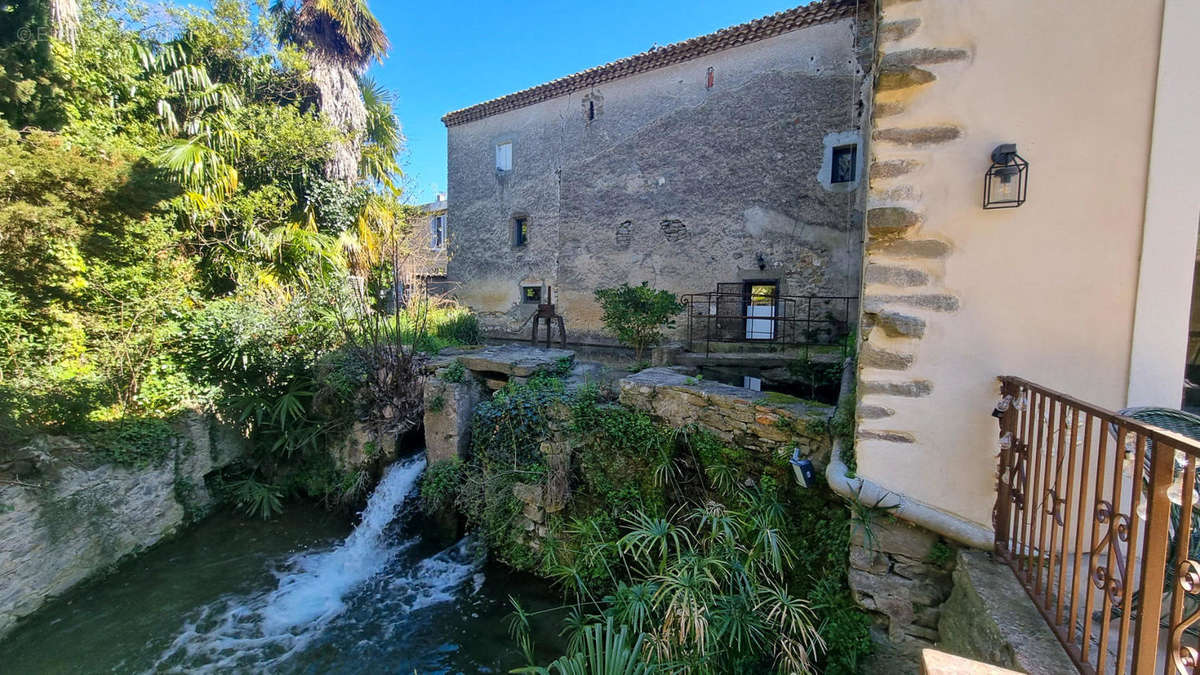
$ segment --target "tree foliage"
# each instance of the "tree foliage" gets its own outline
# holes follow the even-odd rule
[[[287,495],[301,493],[332,500],[363,481],[335,467],[326,448],[354,420],[371,420],[379,396],[409,396],[415,350],[438,348],[478,330],[461,308],[432,306],[392,315],[375,297],[394,284],[397,270],[411,254],[412,208],[401,205],[396,157],[404,142],[388,91],[358,77],[369,59],[383,56],[388,41],[363,2],[305,2],[294,12],[271,12],[256,0],[214,0],[209,8],[152,7],[138,0],[14,0],[4,5],[0,25],[0,359],[0,446],[18,445],[31,434],[49,431],[85,437],[101,457],[126,464],[156,460],[165,422],[186,408],[207,407],[242,423],[253,453],[228,484],[230,494],[259,516],[273,513]],[[328,180],[324,169],[347,139],[346,131],[323,106],[313,48],[332,50],[353,67],[350,94],[364,108],[362,180]]]
[[[606,327],[614,333],[618,340],[634,349],[636,361],[641,362],[645,349],[660,343],[664,337],[664,331],[675,327],[674,317],[684,310],[684,306],[673,293],[651,288],[646,281],[637,286],[630,286],[627,282],[615,287],[595,290],[595,297],[603,310],[602,321]]]

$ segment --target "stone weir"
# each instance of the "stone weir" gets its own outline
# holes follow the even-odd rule
[[[471,351],[447,350],[429,366],[431,376],[426,378],[423,395],[426,454],[429,463],[467,456],[469,449],[469,432],[473,410],[479,402],[511,381],[523,382],[539,371],[557,370],[564,364],[574,369],[575,352],[569,350],[540,348],[516,345],[503,345]],[[455,363],[461,364],[461,370],[456,372]]]

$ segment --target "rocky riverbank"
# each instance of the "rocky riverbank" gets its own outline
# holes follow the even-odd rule
[[[87,579],[108,570],[121,559],[145,549],[173,534],[183,525],[211,511],[217,500],[205,479],[243,455],[243,440],[233,429],[206,415],[190,414],[175,423],[161,460],[143,467],[124,466],[104,460],[79,441],[64,437],[40,436],[18,451],[0,457],[0,579],[0,637],[48,600]]]

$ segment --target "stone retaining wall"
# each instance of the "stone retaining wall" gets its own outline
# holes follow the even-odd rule
[[[793,448],[799,448],[802,455],[822,464],[827,460],[831,447],[828,423],[834,411],[832,406],[698,379],[673,368],[651,368],[621,379],[619,399],[623,405],[648,412],[672,427],[696,424],[707,429],[726,443],[758,452],[791,456]]]
[[[204,478],[241,457],[244,450],[241,436],[207,416],[190,415],[179,422],[167,457],[159,464],[139,469],[103,463],[74,440],[61,437],[41,437],[0,463],[0,578],[0,637],[9,631],[19,619],[30,614],[51,598],[108,569],[122,559],[149,547],[176,532],[181,526],[213,509],[217,500],[207,486]]]
[[[1073,663],[1010,569],[986,551],[964,550],[959,552],[953,578],[953,592],[943,607],[939,621],[940,647],[950,652],[1033,675],[1052,675],[1075,672]]]
[[[469,436],[472,413],[478,403],[511,380],[521,383],[538,372],[556,369],[562,361],[574,364],[575,353],[568,350],[548,349],[512,344],[475,350],[443,351],[444,357],[430,364],[424,387],[424,419],[426,456],[429,463],[467,456],[470,442]],[[448,380],[448,368],[456,362],[462,365],[462,375],[453,382]]]
[[[872,636],[877,651],[872,660],[879,669],[868,672],[919,673],[920,651],[938,642],[942,604],[949,598],[953,587],[952,575],[953,550],[940,543],[937,534],[886,515],[881,514],[871,519],[868,532],[861,523],[853,523],[849,562],[848,581],[856,602],[876,618]]]

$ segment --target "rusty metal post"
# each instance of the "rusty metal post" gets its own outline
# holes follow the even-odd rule
[[[1169,541],[1169,515],[1171,507],[1168,491],[1173,479],[1174,449],[1151,440],[1151,472],[1148,491],[1144,498],[1148,501],[1141,570],[1139,610],[1137,616],[1137,637],[1134,642],[1133,666],[1134,672],[1147,675],[1154,672],[1156,665],[1160,615],[1162,610],[1163,592]],[[1139,493],[1135,491],[1131,499],[1132,509],[1136,514]],[[1176,545],[1187,547],[1189,543],[1185,540]],[[1134,484],[1133,489],[1137,491],[1141,487]]]
[[[995,552],[1003,556],[1008,554],[1008,537],[1012,507],[1009,477],[1012,461],[1014,445],[1017,441],[1015,420],[1018,406],[1010,404],[999,417],[999,434],[1001,441],[997,479],[996,499],[993,512]],[[1013,402],[1020,394],[1019,390],[1006,380],[1002,380],[1001,393],[1002,400],[1011,395]],[[1007,434],[1008,445],[1003,442]]]

